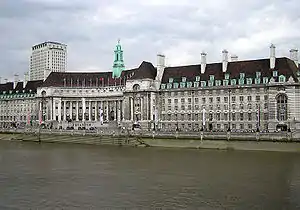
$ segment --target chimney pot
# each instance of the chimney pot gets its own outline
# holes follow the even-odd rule
[[[223,56],[222,67],[222,71],[225,72],[227,71],[228,61],[228,51],[224,49],[222,52]]]
[[[276,48],[274,44],[271,44],[270,49],[270,69],[274,69],[275,67],[276,58],[275,54],[275,50]]]
[[[206,65],[206,55],[208,55],[204,52],[202,52],[201,55],[201,74],[204,74],[205,73]]]

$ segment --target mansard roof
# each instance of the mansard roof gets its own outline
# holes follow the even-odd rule
[[[106,86],[112,86],[121,85],[125,84],[125,81],[132,76],[132,74],[133,70],[124,70],[126,71],[122,71],[121,76],[118,78],[113,78],[112,76],[112,72],[51,72],[50,74],[43,84],[43,87],[48,87],[52,86],[61,87],[92,87],[99,86],[97,87]]]
[[[43,81],[44,80],[36,80],[34,81],[28,81],[24,89],[23,82],[17,82],[16,86],[14,89],[14,84],[13,82],[9,82],[2,84],[0,84],[0,94],[3,94],[4,90],[7,93],[13,93],[11,94],[18,93],[30,93],[28,92],[36,93],[37,87],[39,87],[42,85]]]
[[[13,82],[6,82],[8,83],[0,84],[0,93],[3,93],[3,91],[9,92],[7,91],[13,90]]]
[[[120,78],[112,78],[112,72],[51,72],[47,79],[44,81],[43,87],[55,86],[58,87],[92,87],[99,86],[97,87],[105,86],[109,86],[124,85],[127,79],[143,79],[147,78],[151,79],[155,79],[156,75],[156,68],[149,62],[143,61],[138,68],[122,71]]]
[[[153,64],[149,62],[143,61],[139,67],[133,71],[134,73],[132,77],[130,79],[134,80],[135,79],[155,79],[157,73],[156,69],[153,65]]]
[[[224,73],[222,70],[222,63],[217,63],[207,64],[204,74],[201,74],[201,64],[195,65],[184,66],[172,67],[166,67],[164,73],[162,80],[162,83],[168,83],[169,78],[173,78],[173,82],[180,82],[182,77],[186,77],[186,81],[195,81],[195,76],[200,76],[201,81],[208,80],[210,75],[214,75],[215,80],[223,80],[226,73],[230,74],[230,79],[236,78],[236,79],[240,77],[240,73],[245,73],[245,78],[256,78],[256,72],[261,72],[261,77],[272,77],[272,71],[278,71],[278,75],[284,75],[288,79],[291,75],[295,81],[298,81],[297,76],[297,68],[293,61],[285,57],[280,58],[276,58],[275,65],[275,69],[270,69],[270,59],[266,59],[250,60],[242,61],[228,62],[227,71]]]

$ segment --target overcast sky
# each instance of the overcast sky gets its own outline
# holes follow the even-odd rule
[[[289,48],[300,48],[300,5],[299,0],[172,0],[20,0],[0,0],[0,70],[2,78],[12,78],[12,74],[19,73],[21,77],[28,69],[31,46],[44,41],[58,41],[68,45],[68,71],[111,71],[113,61],[113,51],[118,38],[120,38],[124,51],[125,64],[128,69],[136,67],[144,60],[156,63],[156,53],[165,53],[168,66],[178,65],[193,64],[200,62],[200,53],[203,51],[207,52],[207,62],[220,62],[222,49],[227,49],[230,54],[237,54],[240,59],[255,59],[269,56],[269,43],[275,43],[277,56],[289,56]]]

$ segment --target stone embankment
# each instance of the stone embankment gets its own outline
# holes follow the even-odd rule
[[[115,132],[109,133],[105,133],[97,132],[93,133],[83,132],[75,132],[71,131],[67,132],[57,131],[27,132],[15,131],[3,132],[0,132],[0,140],[7,140],[43,142],[54,143],[53,142],[101,145],[133,146],[138,147],[146,147],[150,146],[157,147],[182,148],[207,149],[234,150],[252,150],[273,151],[296,152],[300,152],[300,142],[298,138],[295,138],[297,134],[285,133],[271,133],[259,134],[255,133],[249,134],[234,133],[230,134],[222,133],[224,134],[204,133],[199,134],[162,133],[147,132],[140,133],[136,132],[120,133]]]

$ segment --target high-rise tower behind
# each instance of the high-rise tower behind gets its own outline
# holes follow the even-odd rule
[[[67,45],[61,43],[48,41],[40,44],[34,45],[32,48],[32,52],[30,58],[30,65],[29,69],[30,73],[30,80],[41,80],[47,78],[50,73],[53,72],[65,72],[67,67]]]

